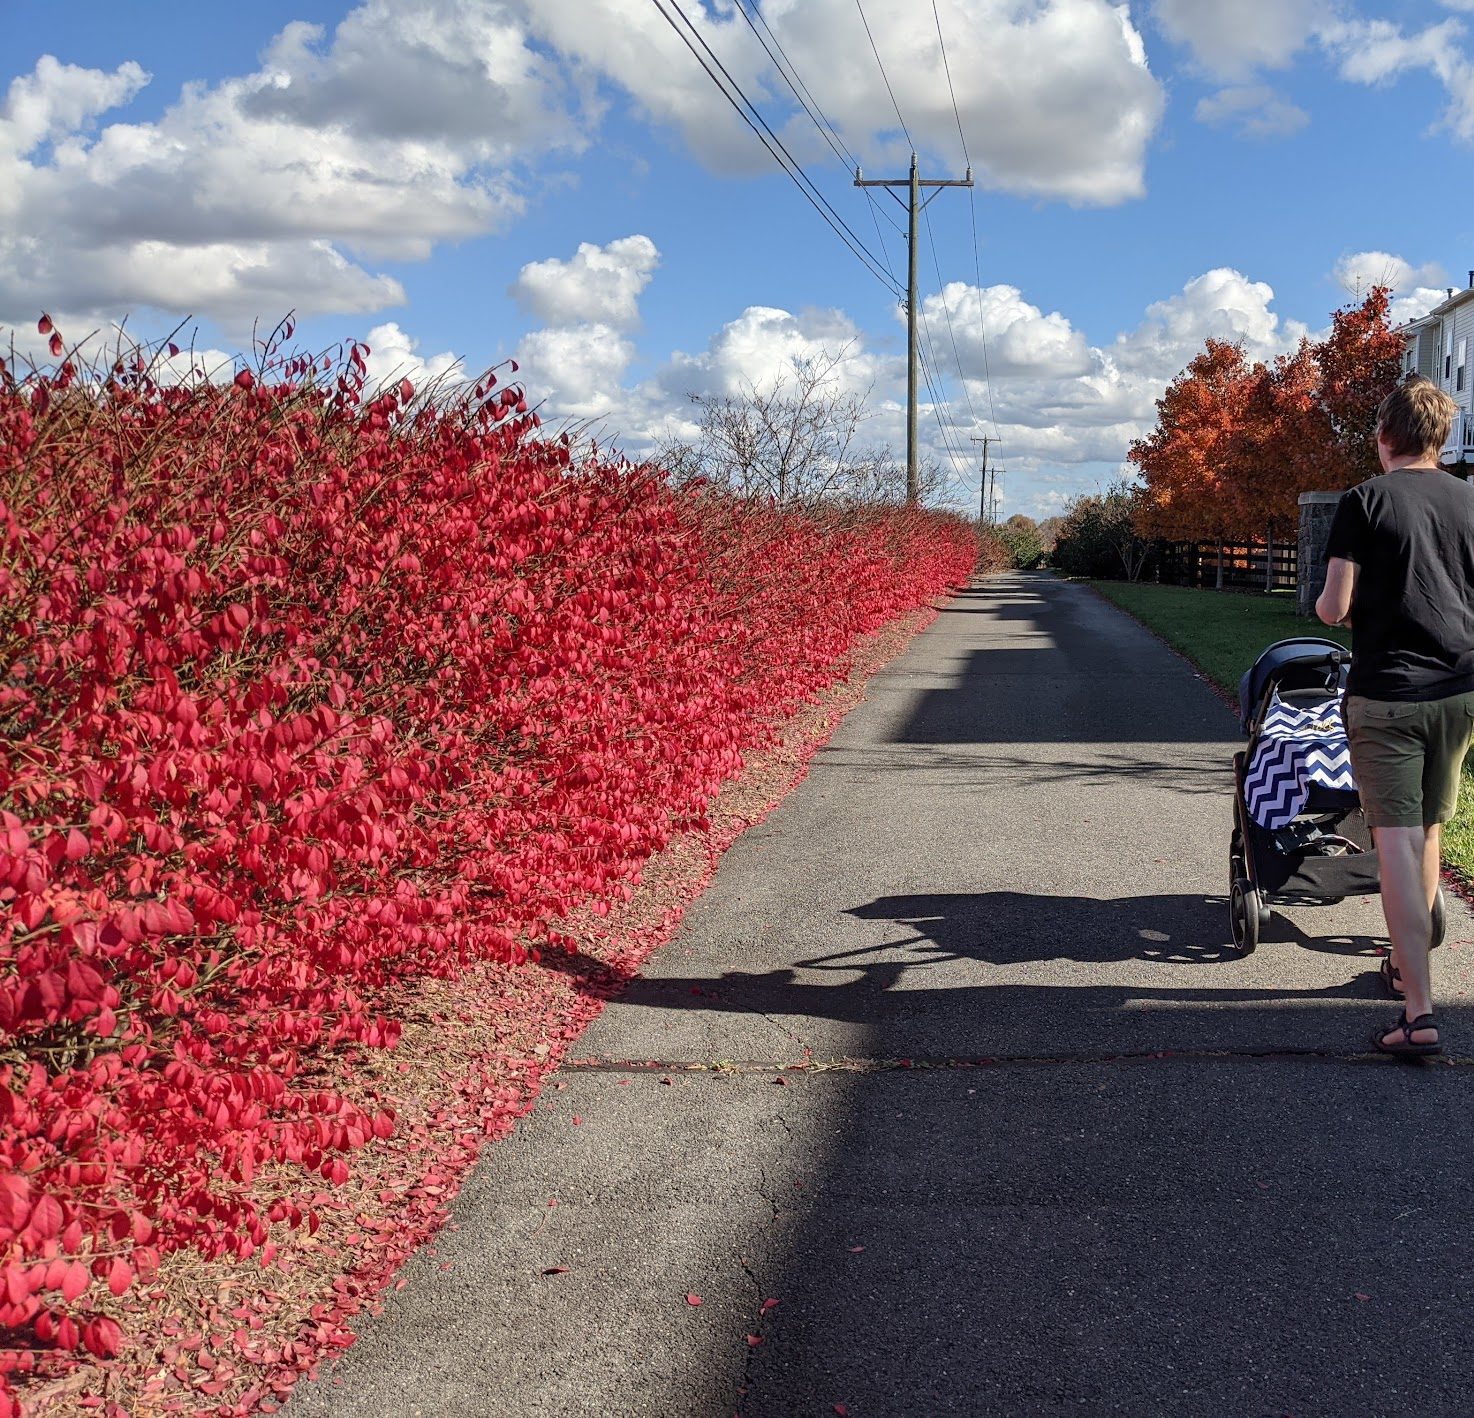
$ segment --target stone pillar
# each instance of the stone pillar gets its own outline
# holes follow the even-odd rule
[[[1324,585],[1326,567],[1325,546],[1331,522],[1341,496],[1341,492],[1305,492],[1298,499],[1300,517],[1297,556],[1297,610],[1300,616],[1310,618],[1314,617],[1314,604]]]

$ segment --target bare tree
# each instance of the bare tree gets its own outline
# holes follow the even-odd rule
[[[766,389],[749,382],[735,395],[690,396],[701,409],[698,434],[691,441],[668,437],[657,444],[655,459],[675,482],[685,482],[699,478],[744,496],[772,498],[781,505],[807,505],[904,501],[905,473],[888,447],[864,444],[859,434],[870,417],[867,393],[846,392],[836,374],[849,350],[795,361],[792,374]]]

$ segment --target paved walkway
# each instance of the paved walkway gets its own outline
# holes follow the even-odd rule
[[[1084,588],[1020,574],[963,593],[871,686],[798,790],[732,849],[679,935],[577,1046],[601,1065],[569,1068],[513,1137],[490,1148],[455,1207],[460,1230],[446,1234],[328,1380],[299,1390],[289,1415],[654,1415],[659,1416],[1050,1414],[1335,1416],[1474,1412],[1473,1067],[1423,1067],[1364,1057],[1366,1036],[1396,1010],[1378,995],[1376,898],[1282,915],[1252,958],[1230,951],[1225,889],[1235,718],[1180,659]],[[1471,917],[1456,905],[1437,970],[1447,1039],[1473,1054]],[[773,1063],[808,1058],[912,1065],[805,1072],[778,1087]],[[621,1069],[629,1060],[661,1060],[669,1072]]]

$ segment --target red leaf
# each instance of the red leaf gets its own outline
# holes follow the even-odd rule
[[[1371,1296],[1369,1294],[1361,1292],[1354,1292],[1354,1295],[1357,1300],[1364,1302],[1370,1300]]]
[[[575,1125],[581,1125],[583,1122],[583,1118],[579,1115],[574,1115],[571,1122]]]
[[[542,1273],[545,1275],[557,1275],[569,1273],[569,1268],[560,1266],[552,1266],[544,1269]]]
[[[235,377],[234,382],[235,387],[242,390],[250,390],[254,384],[254,378],[250,371],[242,369]]]
[[[846,1406],[842,1403],[837,1403],[833,1405],[833,1412],[841,1418],[847,1418],[848,1410]]]
[[[51,333],[53,329],[53,322],[48,314],[43,313],[37,323],[37,330],[39,334],[45,335]]]
[[[48,347],[50,352],[53,357],[60,357],[64,351],[64,342],[59,332],[53,332],[48,343]]]
[[[64,1299],[69,1303],[74,1302],[88,1288],[90,1277],[85,1267],[79,1262],[73,1262],[67,1269],[60,1288]]]
[[[692,1293],[688,1293],[685,1297],[687,1304],[693,1307],[699,1307],[703,1302],[702,1296]]]
[[[762,1337],[754,1334],[749,1333],[745,1336],[747,1344],[751,1348],[756,1348],[763,1342]]]
[[[98,1317],[88,1322],[83,1329],[82,1338],[85,1347],[98,1358],[108,1358],[117,1354],[121,1346],[121,1329],[114,1320],[104,1317]]]
[[[133,1269],[122,1257],[117,1257],[113,1261],[108,1274],[108,1286],[113,1295],[120,1296],[126,1292],[133,1279]]]
[[[60,1234],[65,1219],[62,1207],[53,1196],[43,1195],[36,1203],[30,1219],[30,1227],[42,1240],[48,1240]]]
[[[771,1310],[779,1305],[779,1301],[775,1298],[767,1298],[762,1304],[760,1308],[760,1314],[765,1315]]]

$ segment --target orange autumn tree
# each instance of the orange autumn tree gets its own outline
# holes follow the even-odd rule
[[[1127,458],[1139,468],[1143,482],[1138,492],[1137,528],[1144,537],[1221,544],[1239,535],[1243,511],[1233,475],[1236,457],[1242,457],[1241,434],[1255,375],[1239,345],[1210,338],[1205,348],[1168,387],[1157,403],[1158,421],[1153,433],[1131,445]],[[1222,556],[1220,551],[1217,581],[1222,582]]]
[[[1320,372],[1320,400],[1330,423],[1332,442],[1325,480],[1318,485],[1326,491],[1349,487],[1381,472],[1375,441],[1376,408],[1401,380],[1404,339],[1389,325],[1389,288],[1377,285],[1360,303],[1335,311],[1330,335],[1314,349]]]
[[[1402,338],[1389,326],[1389,290],[1376,286],[1363,300],[1333,312],[1331,330],[1321,342],[1302,340],[1298,349],[1268,364],[1248,362],[1241,346],[1212,338],[1157,402],[1158,422],[1151,435],[1132,444],[1128,456],[1143,475],[1137,494],[1137,527],[1144,537],[1219,544],[1219,585],[1222,581],[1222,544],[1228,540],[1267,545],[1295,534],[1301,492],[1345,488],[1380,472],[1374,437],[1375,409],[1401,378]]]

